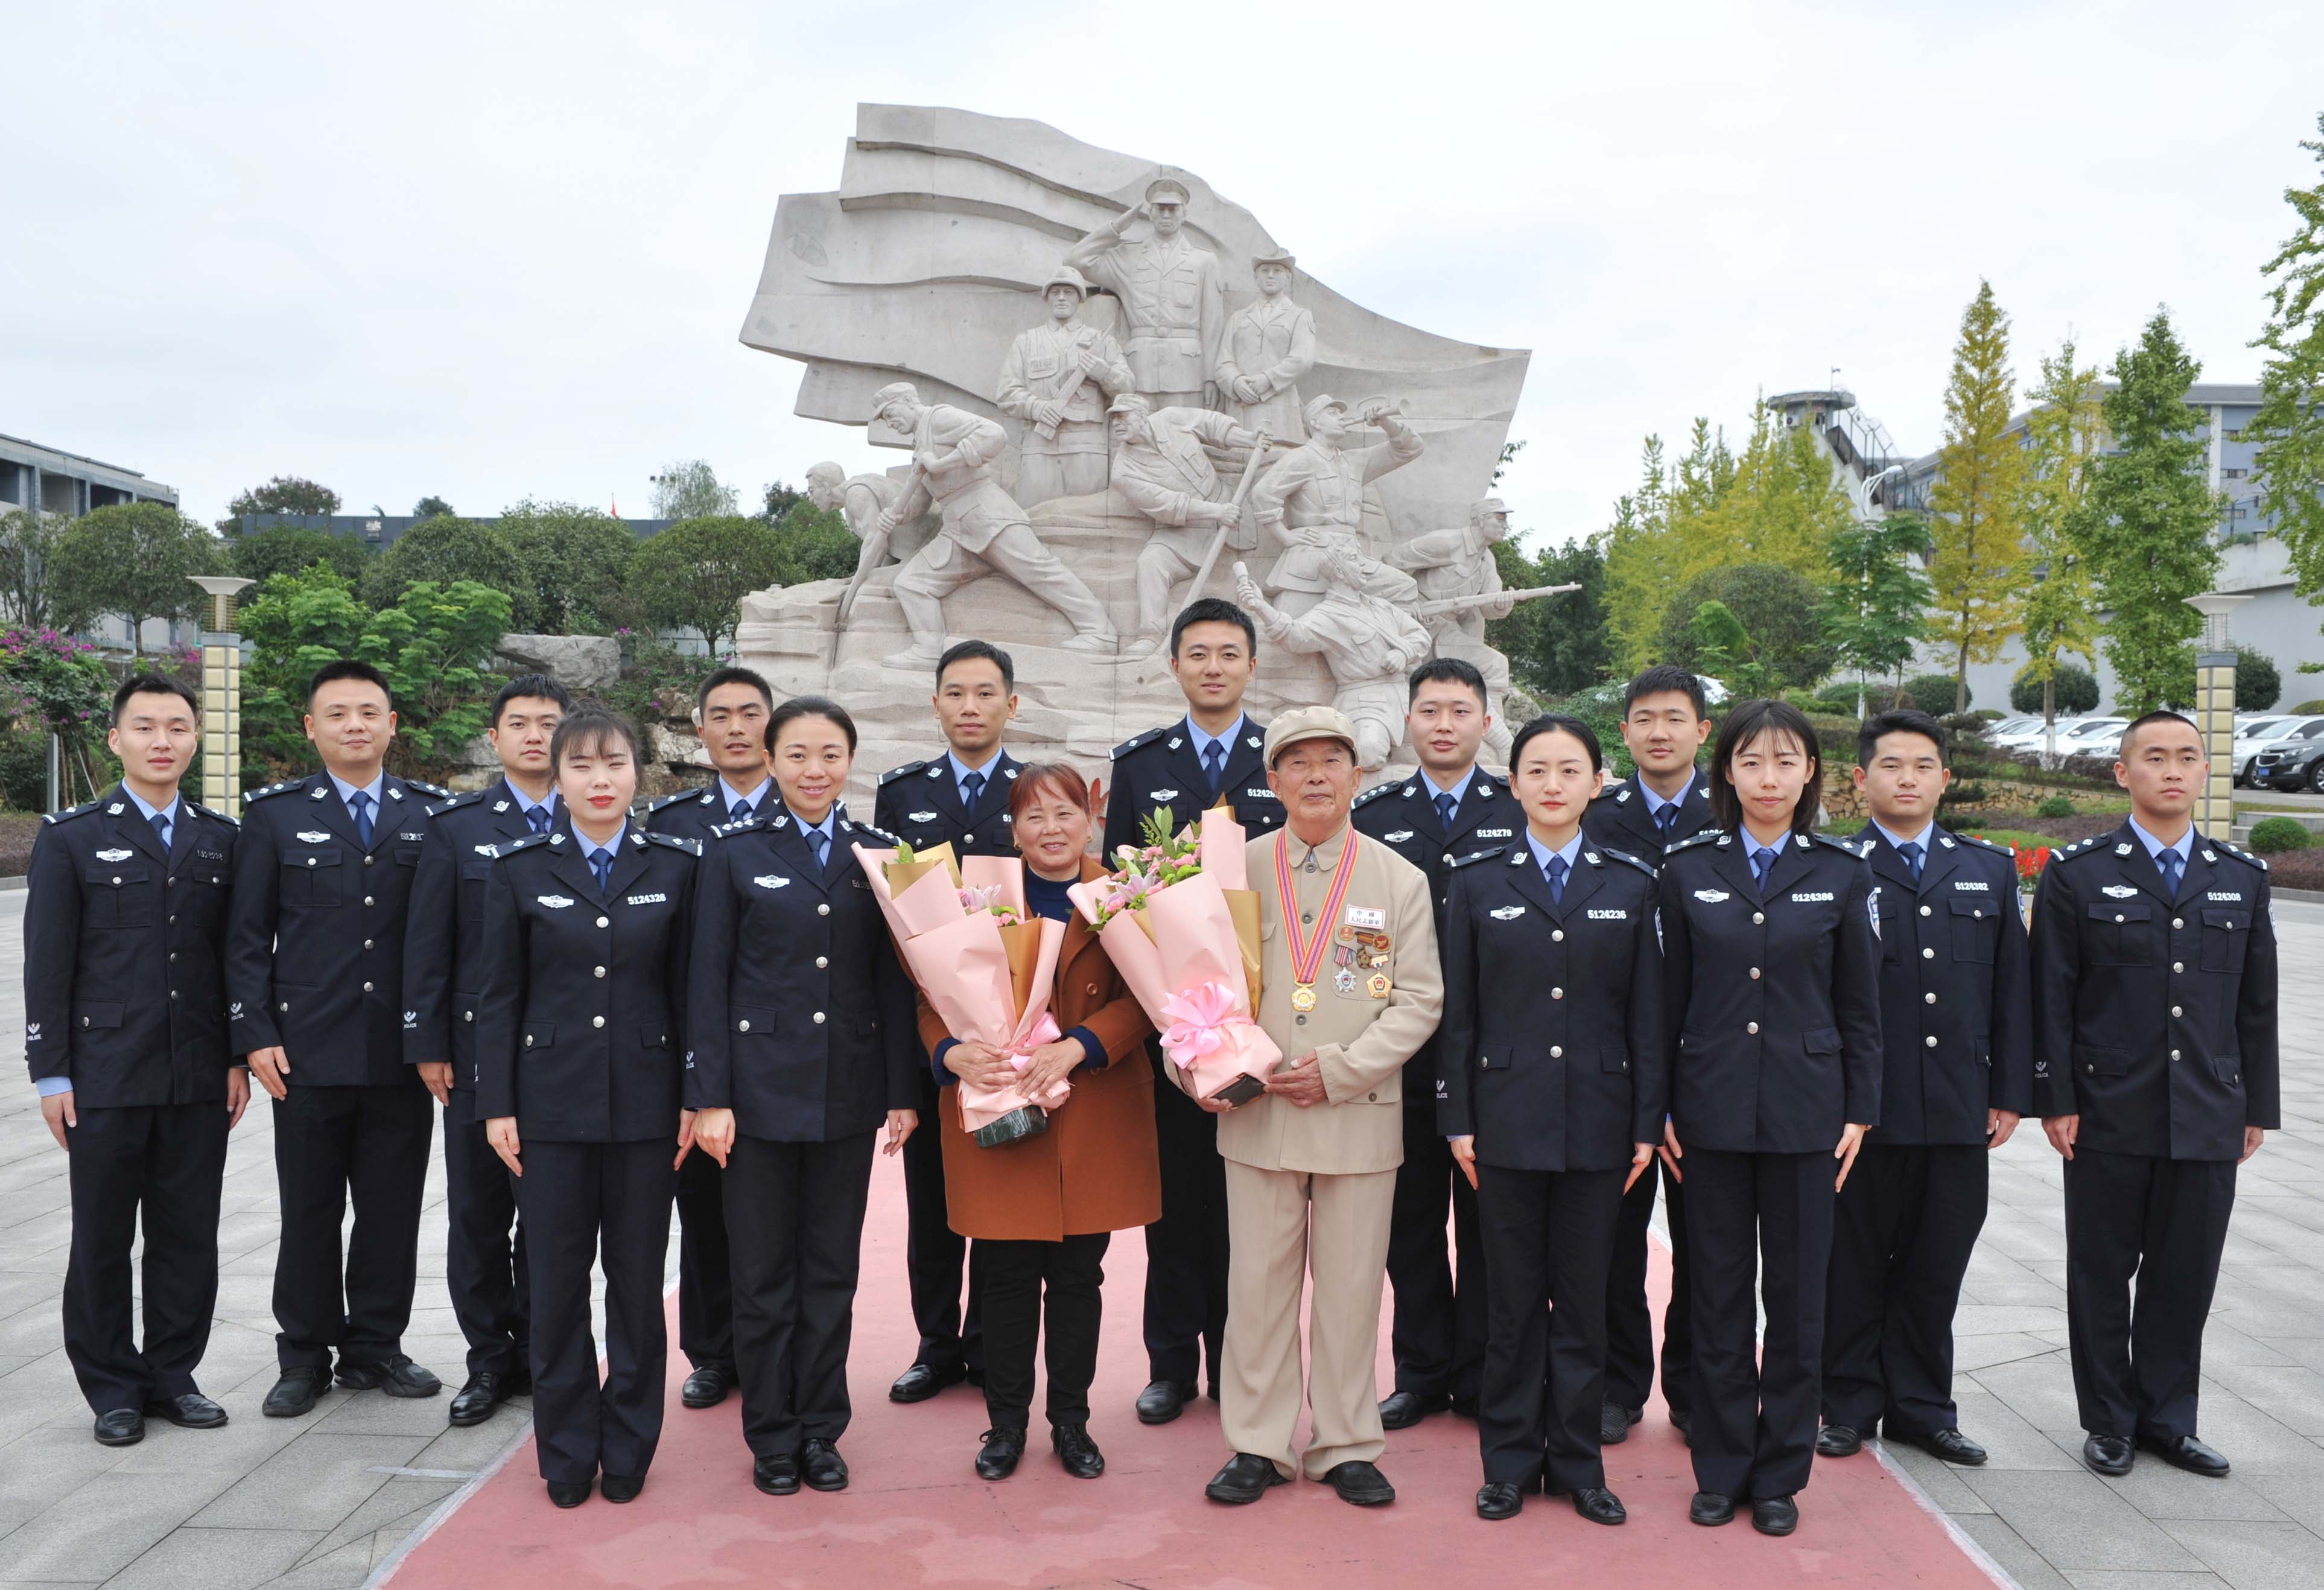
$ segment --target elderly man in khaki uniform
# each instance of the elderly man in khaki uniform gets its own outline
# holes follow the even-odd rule
[[[1378,1328],[1397,1170],[1402,1160],[1401,1068],[1437,1028],[1443,990],[1427,878],[1388,846],[1361,839],[1349,821],[1359,777],[1353,726],[1334,708],[1311,706],[1283,713],[1268,727],[1264,749],[1269,783],[1288,811],[1286,827],[1248,845],[1250,879],[1259,894],[1264,985],[1258,1023],[1284,1052],[1263,1095],[1224,1114],[1217,1134],[1226,1173],[1231,1253],[1221,1400],[1222,1428],[1234,1454],[1205,1492],[1218,1502],[1250,1503],[1301,1471],[1358,1506],[1392,1502],[1395,1492],[1374,1465],[1385,1445],[1375,1386]],[[1306,1392],[1314,1428],[1304,1455],[1293,1444],[1302,1399],[1300,1323],[1303,1283],[1312,1288]]]

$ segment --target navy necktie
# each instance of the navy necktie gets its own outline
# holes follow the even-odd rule
[[[973,813],[981,796],[981,792],[986,782],[985,774],[972,772],[960,780],[960,792],[964,810]]]
[[[169,852],[171,845],[171,819],[166,812],[157,811],[152,814],[151,820],[165,855]]]
[[[1563,887],[1569,865],[1563,855],[1553,854],[1543,865],[1553,897],[1553,901],[1562,904]]]
[[[2167,890],[2175,901],[2179,889],[2184,858],[2177,849],[2164,849],[2156,854],[2156,861],[2163,874]]]
[[[365,790],[355,790],[347,797],[346,803],[362,845],[368,848],[372,842],[374,828],[369,811],[371,798]]]
[[[1218,793],[1222,781],[1224,753],[1222,744],[1214,739],[1205,748],[1203,753],[1203,760],[1211,794],[1214,796]]]
[[[745,800],[738,799],[733,802],[729,811],[730,822],[740,823],[750,818],[752,814],[753,808],[751,802]]]
[[[536,835],[549,832],[553,819],[549,809],[545,804],[529,809],[525,814],[526,820],[531,832]]]
[[[1451,831],[1459,802],[1453,794],[1440,792],[1434,797],[1434,803],[1439,818],[1441,830],[1447,833]]]
[[[830,840],[828,836],[820,827],[805,830],[805,836],[818,870],[822,870],[825,865]]]
[[[1674,835],[1678,806],[1674,802],[1665,802],[1654,815],[1654,821],[1665,846],[1669,844]]]
[[[611,873],[613,866],[613,855],[609,849],[601,848],[594,852],[590,858],[590,864],[596,879],[599,892],[603,895],[609,892]]]
[[[1751,860],[1756,880],[1759,886],[1760,892],[1764,895],[1768,876],[1776,860],[1777,853],[1775,849],[1763,847],[1753,850]]]
[[[1899,855],[1907,863],[1914,881],[1917,883],[1922,874],[1924,853],[1922,846],[1916,842],[1908,842],[1897,847]]]

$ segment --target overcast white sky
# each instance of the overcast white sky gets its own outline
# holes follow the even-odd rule
[[[2068,330],[2107,356],[2167,302],[2212,380],[2254,379],[2263,262],[2292,225],[2281,190],[2316,171],[2298,145],[2324,109],[2324,5],[2049,4],[1239,5],[617,4],[1,4],[10,69],[0,99],[0,430],[146,471],[213,518],[235,491],[280,471],[318,477],[357,512],[438,494],[475,514],[535,495],[646,512],[650,472],[671,457],[704,456],[746,496],[824,457],[884,466],[858,433],[790,415],[800,367],[736,342],[780,192],[835,188],[857,100],[939,104],[1045,120],[1084,140],[1202,172],[1349,298],[1434,332],[1534,351],[1513,435],[1531,443],[1502,487],[1521,525],[1545,541],[1591,532],[1634,479],[1639,439],[1706,412],[1738,431],[1755,393],[1842,382],[1914,453],[1937,446],[1950,344],[1981,273],[2015,319],[2020,373]]]

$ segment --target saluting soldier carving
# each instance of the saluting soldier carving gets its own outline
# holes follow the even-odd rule
[[[1084,236],[1065,256],[1065,263],[1120,297],[1128,334],[1124,344],[1136,390],[1159,407],[1216,407],[1212,376],[1225,317],[1223,289],[1217,256],[1194,244],[1184,230],[1190,190],[1176,179],[1159,178],[1147,185],[1143,202]],[[1132,239],[1125,235],[1136,223],[1146,222],[1148,236]]]
[[[1053,273],[1042,289],[1048,321],[1017,335],[1004,361],[994,402],[1001,411],[1021,421],[1020,460],[1015,500],[1027,508],[1055,498],[1103,493],[1108,476],[1105,411],[1108,400],[1133,389],[1133,378],[1117,340],[1102,328],[1074,320],[1087,297],[1087,282],[1068,265]]]

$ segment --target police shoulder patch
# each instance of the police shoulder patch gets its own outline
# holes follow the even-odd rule
[[[908,763],[889,770],[881,776],[879,783],[883,786],[897,780],[920,772],[929,765],[928,760],[924,759]]]
[[[689,787],[662,797],[649,803],[646,809],[649,815],[684,801],[698,800],[702,792],[700,788]]]
[[[2207,842],[2217,849],[2264,872],[2269,871],[2269,864],[2263,858],[2250,853],[2227,841],[2214,839]]]
[[[413,779],[406,779],[401,781],[409,789],[438,801],[447,801],[454,799],[454,791],[445,787]]]
[[[1352,809],[1360,809],[1379,799],[1392,793],[1403,787],[1401,780],[1378,785],[1360,794],[1354,800]]]
[[[1474,851],[1454,858],[1449,864],[1456,870],[1483,861],[1499,857],[1506,853],[1506,847],[1493,847]]]
[[[1998,844],[1977,835],[1947,830],[1948,835],[1963,844],[1971,845],[1999,855],[2014,856],[2014,850],[2009,846]]]
[[[2053,853],[2052,863],[2074,860],[2086,855],[2103,854],[2107,852],[2106,841],[2110,835],[2081,840],[2071,846]]]
[[[691,855],[700,856],[703,848],[700,841],[690,837],[660,833],[648,832],[643,837],[647,844],[659,846],[680,851]]]
[[[224,812],[198,804],[189,802],[192,809],[202,815],[231,826],[239,827],[238,819]]]
[[[1145,732],[1128,740],[1114,748],[1111,753],[1111,757],[1117,759],[1154,741],[1176,726],[1167,725]]]
[[[1658,872],[1654,864],[1634,855],[1609,847],[1600,846],[1600,854],[1610,859],[1628,864],[1652,877],[1658,877]]]
[[[300,788],[305,781],[300,780],[291,780],[244,792],[243,799],[246,806],[265,799]]]
[[[481,790],[454,796],[440,804],[431,805],[427,808],[427,813],[430,818],[480,802],[487,791]]]
[[[491,854],[494,860],[504,859],[517,853],[549,843],[551,836],[547,834],[530,834],[492,847]]]
[[[899,847],[902,842],[898,837],[867,823],[859,820],[854,822],[855,828],[862,833],[872,836],[889,847]]]
[[[1711,826],[1666,847],[1665,856],[1674,855],[1689,849],[1720,842],[1728,837],[1725,829]]]
[[[93,801],[69,809],[44,816],[44,823],[53,824],[70,820],[97,809],[102,802]]]

